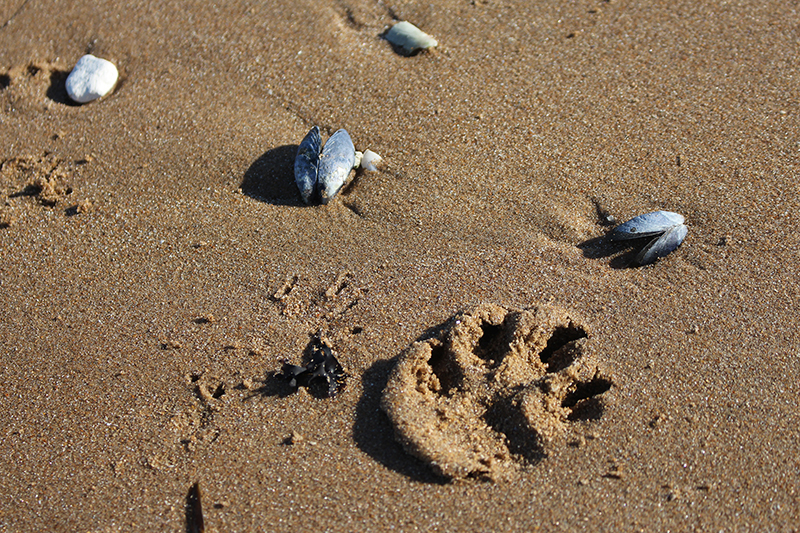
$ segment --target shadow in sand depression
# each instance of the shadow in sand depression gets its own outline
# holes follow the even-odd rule
[[[408,454],[394,438],[394,429],[388,417],[380,408],[381,397],[391,372],[398,358],[376,361],[362,376],[363,394],[356,407],[356,418],[353,430],[354,438],[358,447],[372,458],[388,468],[417,481],[435,484],[446,484],[449,480],[435,474],[426,464]]]
[[[244,194],[257,200],[277,205],[305,206],[301,198],[294,180],[294,161],[297,153],[298,145],[284,145],[269,150],[252,163],[245,173],[241,185],[241,189]]]
[[[71,71],[59,70],[53,70],[50,75],[50,84],[46,92],[46,97],[57,103],[72,107],[77,107],[81,105],[71,99],[68,95],[66,88],[66,80]]]
[[[634,260],[639,252],[653,237],[623,241],[610,242],[604,237],[597,237],[578,244],[578,248],[582,250],[583,256],[590,259],[600,259],[611,257],[613,258],[609,261],[609,266],[614,269],[623,269],[631,267]]]

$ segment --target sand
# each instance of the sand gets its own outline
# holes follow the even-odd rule
[[[185,531],[192,486],[199,484],[206,531],[684,531],[790,531],[800,520],[798,274],[798,15],[791,2],[443,0],[439,2],[343,0],[331,1],[72,3],[24,0],[0,2],[0,348],[1,366],[0,531]],[[445,479],[403,449],[379,404],[401,352],[436,333],[455,315],[483,303],[518,310],[550,305],[580,317],[591,335],[592,354],[610,383],[600,416],[576,422],[548,445],[546,456],[495,481]],[[291,177],[296,146],[314,124],[327,136],[346,127],[358,150],[372,149],[386,161],[382,172],[362,174],[327,206],[304,206]],[[607,214],[620,221],[659,208],[684,214],[690,233],[678,251],[646,268],[624,268],[625,259],[601,246]],[[289,390],[274,376],[284,360],[301,365],[315,334],[323,332],[350,378],[334,399]],[[82,107],[69,103],[63,83],[74,62],[86,52],[115,62],[122,78],[112,94]],[[379,37],[395,20],[409,20],[438,41],[437,49],[405,58]]]

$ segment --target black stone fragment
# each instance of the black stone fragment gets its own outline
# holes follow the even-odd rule
[[[310,389],[312,394],[323,397],[333,397],[345,387],[347,375],[334,355],[333,350],[327,345],[317,342],[312,354],[310,362],[304,366],[293,365],[288,363],[284,363],[281,372],[278,376],[287,381],[290,387],[295,390],[302,386]]]

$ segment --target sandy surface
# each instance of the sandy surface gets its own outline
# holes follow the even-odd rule
[[[0,529],[4,531],[184,531],[187,495],[196,481],[202,490],[206,531],[544,531],[789,530],[800,520],[800,374],[798,246],[799,16],[791,2],[445,0],[439,1],[300,0],[268,2],[78,2],[0,1],[0,358]],[[551,304],[580,315],[591,330],[592,351],[611,383],[599,418],[575,421],[541,460],[502,480],[447,482],[397,444],[379,401],[399,354],[459,312],[481,302],[519,309]],[[325,136],[346,127],[358,149],[370,148],[385,157],[385,171],[362,175],[330,205],[304,207],[291,177],[296,145],[315,123]],[[660,208],[685,214],[690,235],[679,250],[652,266],[630,270],[596,243],[606,232],[600,213],[623,220]],[[322,329],[351,378],[338,398],[321,400],[305,392],[290,394],[271,376],[285,358],[299,365],[314,333]],[[85,52],[114,61],[123,77],[114,94],[82,107],[67,103],[65,75]],[[402,58],[379,36],[397,19],[412,21],[440,42],[433,52]]]

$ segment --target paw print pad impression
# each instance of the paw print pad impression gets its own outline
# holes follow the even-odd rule
[[[449,478],[472,478],[499,479],[546,458],[548,447],[576,421],[599,419],[606,403],[603,395],[613,384],[601,371],[591,346],[589,328],[559,307],[541,306],[523,310],[507,309],[493,304],[483,304],[468,312],[459,313],[450,320],[437,336],[414,343],[402,353],[389,379],[380,404],[394,425],[396,437],[406,451],[427,463],[438,473]]]

